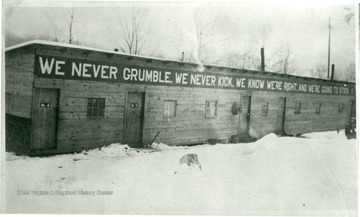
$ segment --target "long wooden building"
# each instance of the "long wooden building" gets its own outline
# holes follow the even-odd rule
[[[142,147],[150,143],[159,131],[161,132],[155,141],[173,145],[199,144],[212,140],[231,142],[251,137],[256,139],[272,132],[283,134],[299,134],[309,132],[342,129],[346,127],[354,110],[355,83],[333,81],[274,73],[166,60],[125,54],[60,43],[41,41],[32,41],[5,49],[6,93],[6,150],[29,155],[51,154],[72,152],[104,146],[113,143],[129,144],[133,147]]]

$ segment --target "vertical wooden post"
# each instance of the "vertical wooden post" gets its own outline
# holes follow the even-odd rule
[[[331,80],[334,80],[334,76],[335,70],[334,72],[335,68],[335,64],[332,64],[331,75]]]
[[[261,48],[261,71],[265,71],[265,59],[264,52],[264,48]]]

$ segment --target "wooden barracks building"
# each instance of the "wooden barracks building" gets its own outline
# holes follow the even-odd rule
[[[286,134],[299,134],[308,132],[333,130],[345,128],[354,112],[355,83],[324,80],[281,74],[208,65],[200,66],[194,63],[181,62],[123,54],[67,44],[42,41],[33,41],[8,48],[5,53],[6,93],[6,149],[21,154],[35,155],[73,152],[118,143],[128,144],[133,147],[142,147],[150,143],[160,130],[156,141],[172,145],[201,144],[210,140],[237,141],[248,138],[259,138],[271,132]]]

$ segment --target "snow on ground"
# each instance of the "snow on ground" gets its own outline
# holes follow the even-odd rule
[[[328,132],[304,134],[303,138],[291,137],[278,137],[272,133],[253,143],[243,144],[223,144],[186,147],[172,147],[161,144],[155,144],[152,149],[133,149],[125,145],[115,144],[102,148],[76,154],[59,155],[48,157],[33,157],[17,156],[12,153],[7,153],[7,187],[7,213],[57,213],[154,214],[259,215],[299,215],[356,216],[357,211],[357,148],[355,140],[347,140],[343,131],[339,133]],[[188,153],[197,153],[202,169],[179,164],[179,158]],[[80,194],[86,191],[95,195]],[[40,195],[41,191],[51,195]]]

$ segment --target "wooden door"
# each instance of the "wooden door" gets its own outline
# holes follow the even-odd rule
[[[286,102],[286,98],[284,97],[279,97],[278,102],[277,116],[277,120],[276,133],[281,134],[285,133],[284,132],[285,114]]]
[[[32,143],[31,148],[36,150],[43,149],[52,149],[56,148],[57,138],[57,119],[59,90],[55,89],[35,88],[34,94],[33,105],[32,130]]]
[[[249,130],[250,121],[251,103],[251,96],[242,96],[241,103],[240,121],[239,124],[239,135],[241,135],[248,134]]]
[[[142,142],[143,129],[144,113],[144,101],[145,95],[144,93],[134,92],[128,92],[126,106],[125,125],[123,139],[123,143],[128,145],[132,147],[143,147]]]

